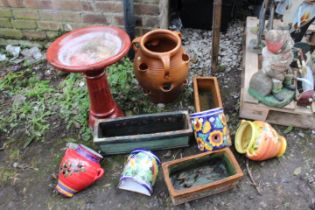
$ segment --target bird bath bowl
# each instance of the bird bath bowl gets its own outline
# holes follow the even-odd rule
[[[111,118],[119,117],[124,115],[112,97],[105,73],[105,68],[118,61],[127,54],[130,47],[130,39],[126,32],[116,27],[108,26],[93,26],[75,30],[64,35],[56,39],[49,47],[47,53],[47,59],[50,64],[60,71],[85,74],[89,95],[90,102],[89,121],[89,125],[92,129],[96,119]]]

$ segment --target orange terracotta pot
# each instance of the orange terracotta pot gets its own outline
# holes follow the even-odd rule
[[[246,153],[246,155],[249,159],[261,161],[275,157],[281,157],[285,153],[287,145],[284,137],[279,135],[271,126],[271,125],[265,122],[260,121],[256,121],[252,122],[250,121],[242,120],[240,125],[235,135],[235,146],[236,150],[240,153]]]
[[[149,32],[144,35],[133,40],[133,47],[136,52],[134,62],[134,72],[136,77],[146,94],[156,103],[165,103],[173,101],[177,96],[182,88],[187,82],[189,66],[189,56],[184,51],[181,40],[181,34],[178,32],[173,32],[169,30],[158,29]]]

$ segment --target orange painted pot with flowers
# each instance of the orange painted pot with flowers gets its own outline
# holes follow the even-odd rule
[[[249,159],[254,160],[260,161],[268,159],[275,157],[281,157],[285,153],[287,145],[286,140],[283,136],[279,135],[271,125],[265,122],[261,121],[255,121],[251,122],[251,121],[242,120],[240,125],[236,133],[235,138],[235,147],[238,152],[246,155]]]
[[[198,147],[202,151],[211,151],[223,148],[231,145],[231,141],[229,131],[223,110],[221,107],[213,109],[195,113],[190,115],[194,133]]]

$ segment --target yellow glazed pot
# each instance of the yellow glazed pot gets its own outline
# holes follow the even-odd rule
[[[269,159],[275,157],[281,157],[285,153],[287,145],[286,140],[283,136],[281,136],[272,128],[270,124],[262,121],[256,121],[252,122],[250,121],[242,120],[240,125],[236,133],[235,138],[235,147],[238,152],[246,155],[249,159],[254,160],[264,160]]]

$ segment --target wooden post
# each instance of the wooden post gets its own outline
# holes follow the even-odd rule
[[[221,16],[222,0],[214,0],[213,5],[213,15],[212,34],[212,44],[211,63],[211,72],[215,72],[217,71],[218,61],[218,57],[220,46],[220,38],[221,20]]]

